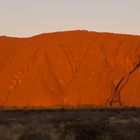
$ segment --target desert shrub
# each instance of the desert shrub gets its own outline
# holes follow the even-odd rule
[[[114,138],[114,140],[118,140],[116,139],[119,138],[119,140],[127,140],[125,139],[130,140],[139,140],[140,136],[140,125],[134,122],[128,122],[127,124],[115,126],[115,133],[111,134],[112,138]]]
[[[70,124],[65,127],[64,130],[63,135],[63,139],[65,140],[66,138],[69,134],[73,134],[75,138],[75,140],[95,140],[106,131],[109,129],[106,124],[107,123],[104,123],[98,124],[94,122],[95,123],[88,123],[77,122]]]
[[[49,136],[45,135],[41,134],[43,133],[37,132],[32,133],[25,131],[27,132],[25,132],[20,136],[19,140],[50,140]]]
[[[108,121],[103,120],[99,120],[95,122],[94,121],[90,122],[76,122],[68,124],[65,126],[63,134],[61,139],[64,140],[66,140],[71,136],[75,137],[72,139],[77,140],[139,140],[140,138],[140,125],[136,123],[132,122],[129,122],[129,120],[126,124],[124,123],[115,123],[109,124]]]

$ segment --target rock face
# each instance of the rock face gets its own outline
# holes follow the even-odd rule
[[[102,33],[83,31],[72,31],[68,32],[64,32],[43,34],[29,38],[18,38],[0,37],[0,105],[7,107],[11,107],[15,106],[22,107],[27,106],[34,107],[67,106],[85,106],[87,105],[108,107],[131,106],[140,107],[140,36],[123,35],[107,33]]]

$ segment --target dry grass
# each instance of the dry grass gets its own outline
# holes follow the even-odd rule
[[[84,109],[74,110],[70,109],[68,110],[64,109],[46,110],[7,110],[0,112],[0,140],[140,140],[140,109],[131,108],[133,109]]]

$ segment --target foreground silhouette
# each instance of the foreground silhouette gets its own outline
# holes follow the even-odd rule
[[[95,109],[63,110],[9,110],[0,112],[0,139],[3,140],[41,140],[139,140],[140,136],[140,122],[139,124],[140,118],[140,110],[135,108],[129,109]]]

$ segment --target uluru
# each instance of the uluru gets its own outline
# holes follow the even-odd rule
[[[117,107],[140,107],[140,36],[109,33],[103,33],[78,30],[76,31],[68,31],[62,32],[46,33],[27,38],[18,38],[2,36],[0,38],[0,105],[6,107],[50,107],[61,106],[66,107],[70,106],[75,107],[82,106]]]

